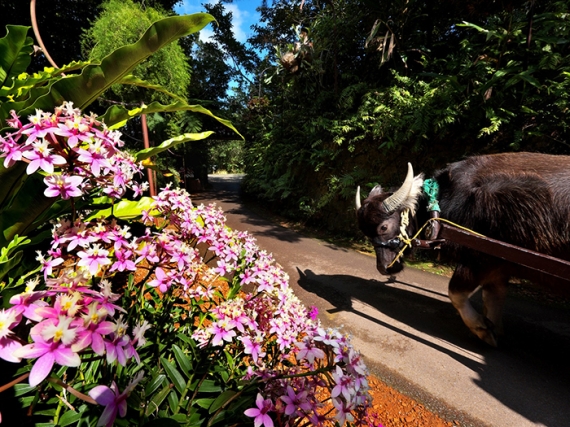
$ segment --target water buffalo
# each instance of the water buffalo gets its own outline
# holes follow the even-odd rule
[[[501,154],[476,156],[451,164],[435,173],[430,183],[439,185],[438,199],[441,217],[489,237],[563,259],[570,260],[570,156],[562,156],[533,153],[505,153]],[[451,301],[470,330],[487,343],[497,346],[497,336],[502,333],[502,310],[507,292],[508,279],[517,275],[517,266],[446,242],[442,248],[457,264],[449,284],[448,293]],[[394,192],[386,192],[379,186],[374,187],[367,198],[361,202],[359,187],[356,198],[357,217],[360,229],[371,240],[376,252],[378,271],[384,275],[394,275],[403,269],[401,257],[394,261],[401,244],[402,234],[411,236],[429,217],[428,204],[435,202],[426,197],[423,173],[414,177],[412,167],[408,163],[408,174],[402,186]],[[484,315],[478,314],[468,299],[478,287],[482,288]]]

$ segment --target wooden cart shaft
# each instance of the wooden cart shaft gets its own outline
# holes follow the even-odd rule
[[[464,230],[442,222],[440,231],[436,242],[448,241],[519,265],[521,269],[522,276],[530,278],[532,280],[548,281],[555,288],[561,285],[566,288],[570,283],[570,262],[562,259],[557,258],[487,237]],[[418,240],[413,246],[426,247],[430,247],[430,241],[422,241]]]

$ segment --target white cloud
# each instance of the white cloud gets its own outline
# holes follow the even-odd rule
[[[232,12],[232,30],[236,39],[244,44],[251,33],[250,26],[258,21],[258,13],[255,11],[258,1],[245,0],[240,2],[241,4],[232,3],[224,5],[226,12]],[[195,1],[185,0],[182,3],[175,7],[175,11],[179,14],[189,14],[201,12],[205,12],[205,8],[201,4],[197,5]],[[200,33],[200,38],[203,42],[209,40],[213,33],[212,26],[214,23],[205,27]]]

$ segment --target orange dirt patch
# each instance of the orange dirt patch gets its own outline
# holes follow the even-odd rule
[[[458,426],[458,423],[446,421],[430,411],[425,406],[402,394],[390,387],[374,376],[369,376],[370,393],[373,400],[372,407],[375,418],[379,424],[385,427],[449,427]]]

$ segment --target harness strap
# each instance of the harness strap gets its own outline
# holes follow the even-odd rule
[[[429,219],[417,232],[411,239],[407,239],[404,243],[405,243],[394,259],[386,268],[389,268],[393,266],[403,254],[406,249],[410,246],[412,246],[412,243],[417,240],[417,238],[426,227],[433,222],[444,222],[454,226],[465,231],[472,233],[481,237],[485,237],[483,235],[472,230],[466,227],[461,226],[446,219],[438,217],[434,217]]]

